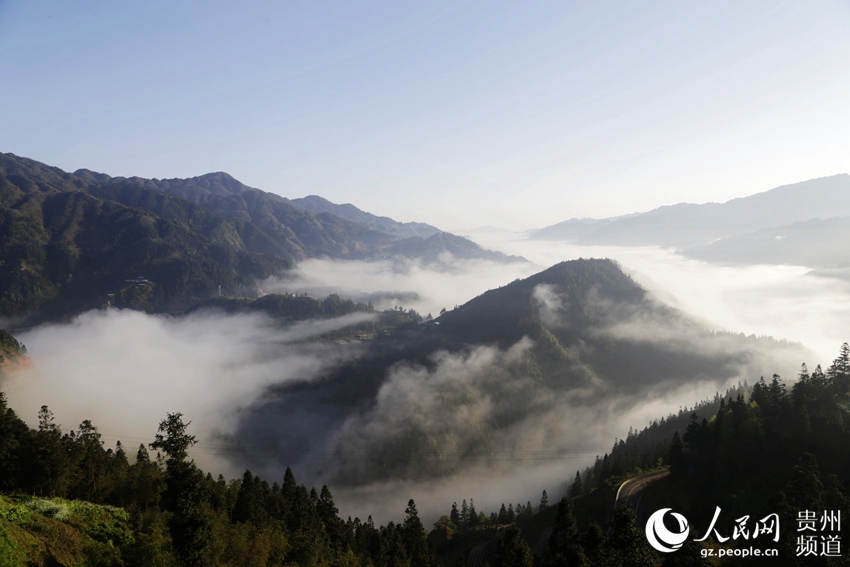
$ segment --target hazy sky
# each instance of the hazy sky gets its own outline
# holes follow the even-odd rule
[[[609,216],[681,201],[722,201],[801,180],[850,171],[850,72],[850,3],[836,0],[723,2],[534,2],[480,1],[196,2],[0,1],[0,149],[71,170],[84,167],[113,174],[165,178],[226,171],[249,185],[293,197],[314,193],[402,220],[424,220],[451,229],[485,224],[539,227],[575,216]]]

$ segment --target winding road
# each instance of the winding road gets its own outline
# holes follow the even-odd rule
[[[637,477],[627,480],[620,485],[615,498],[615,507],[622,502],[629,502],[637,514],[641,497],[641,491],[651,484],[669,475],[669,470],[664,470]]]

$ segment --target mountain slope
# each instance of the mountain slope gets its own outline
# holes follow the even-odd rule
[[[165,180],[115,177],[82,169],[71,173],[11,154],[0,155],[0,316],[54,318],[108,303],[156,311],[181,310],[217,294],[219,289],[229,295],[255,295],[256,281],[278,273],[300,259],[320,257],[363,259],[379,256],[403,256],[438,263],[447,251],[461,258],[481,258],[503,262],[517,259],[486,250],[460,237],[439,233],[425,239],[418,236],[400,240],[389,234],[327,212],[314,213],[279,196],[254,189],[221,172],[188,179]]]
[[[170,179],[114,178],[80,169],[75,174],[88,179],[97,179],[103,188],[126,187],[138,187],[155,190],[199,205],[219,216],[243,222],[250,222],[281,238],[297,260],[313,257],[329,256],[336,258],[367,258],[377,256],[399,256],[422,259],[427,262],[437,262],[440,255],[447,252],[461,259],[484,259],[501,262],[522,261],[524,259],[482,249],[473,242],[458,236],[450,235],[423,223],[399,223],[387,217],[379,217],[363,211],[351,205],[337,205],[316,196],[292,200],[246,186],[222,171],[188,179]]]
[[[691,204],[685,203],[657,208],[648,212],[606,219],[572,219],[536,231],[531,238],[557,240],[565,239],[587,244],[652,245],[683,247],[707,244],[713,240],[734,234],[800,222],[816,218],[850,216],[850,174],[841,174],[779,187],[768,191],[722,203]]]
[[[253,294],[254,281],[292,266],[285,248],[275,247],[273,239],[258,227],[246,223],[236,224],[178,199],[162,199],[148,190],[133,187],[116,197],[114,188],[89,187],[86,180],[33,161],[0,154],[0,313],[6,316],[26,316],[38,313],[41,318],[57,317],[107,303],[156,310],[181,309],[191,302],[210,296],[220,285],[231,294]]]
[[[518,256],[508,255],[500,252],[484,249],[469,239],[446,232],[440,232],[427,237],[411,237],[396,241],[379,249],[380,254],[386,256],[398,256],[418,258],[428,262],[436,263],[441,261],[442,257],[447,253],[456,259],[465,260],[486,260],[503,263],[518,262],[526,262],[526,259]]]
[[[332,372],[323,380],[279,386],[243,417],[238,436],[244,443],[328,473],[336,483],[358,484],[389,478],[429,478],[458,473],[474,463],[489,462],[487,455],[502,451],[552,451],[595,438],[599,433],[589,426],[583,428],[584,441],[573,440],[574,415],[605,414],[613,403],[625,408],[646,397],[701,381],[719,386],[736,378],[782,369],[775,361],[790,358],[795,366],[807,355],[802,346],[715,332],[681,312],[661,304],[608,260],[576,260],[562,263],[536,275],[487,292],[432,321],[370,341],[362,357]]]
[[[713,262],[739,264],[753,264],[758,263],[806,265],[812,267],[828,267],[850,263],[850,252],[845,245],[850,239],[850,217],[836,217],[824,219],[815,219],[803,222],[763,229],[758,231],[730,236],[706,245],[684,249],[683,253],[690,257]]]
[[[115,178],[79,169],[75,174],[90,179],[97,179],[102,186],[133,186],[162,192],[173,197],[199,205],[217,215],[234,220],[253,223],[293,245],[299,259],[326,255],[337,257],[365,251],[369,247],[392,241],[391,237],[362,225],[330,214],[315,214],[291,203],[282,197],[246,186],[225,173],[220,172],[187,179],[171,179]]]
[[[381,232],[400,238],[420,237],[427,238],[442,231],[437,228],[424,223],[412,222],[399,222],[387,217],[379,216],[363,211],[351,204],[336,204],[316,195],[309,196],[290,200],[291,202],[315,213],[326,212],[367,226]]]

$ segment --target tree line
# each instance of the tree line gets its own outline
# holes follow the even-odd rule
[[[280,482],[270,483],[246,470],[241,479],[226,480],[201,471],[187,455],[196,438],[187,433],[188,424],[180,413],[169,414],[160,424],[154,443],[138,446],[133,464],[119,441],[114,448],[105,448],[98,429],[87,419],[76,430],[63,433],[47,406],[40,408],[38,428],[32,430],[8,406],[6,395],[0,391],[0,492],[7,494],[26,494],[49,498],[68,498],[121,507],[128,511],[134,537],[116,548],[107,564],[135,566],[288,565],[320,566],[431,567],[439,564],[429,545],[413,499],[408,502],[403,523],[376,526],[370,517],[365,521],[340,518],[327,485],[318,490],[298,483],[291,469],[287,468]]]

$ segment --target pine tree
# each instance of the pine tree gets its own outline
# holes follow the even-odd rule
[[[584,491],[580,474],[577,470],[574,481],[570,488],[569,495],[572,499],[583,495]]]
[[[108,463],[107,455],[103,448],[100,434],[90,420],[84,420],[80,425],[78,432],[73,438],[76,453],[79,461],[77,466],[78,474],[73,492],[76,498],[96,502],[101,502],[105,491],[103,484],[106,480]]]
[[[654,567],[659,564],[658,557],[649,545],[643,532],[638,527],[635,512],[628,503],[621,503],[615,508],[611,522],[611,534],[606,543],[606,549],[607,565],[614,567]]]
[[[457,503],[453,501],[449,517],[454,524],[456,528],[459,528],[461,524],[460,518],[460,514],[458,510]]]
[[[493,567],[532,567],[533,560],[530,548],[526,541],[522,537],[519,528],[514,526],[506,530],[504,537],[497,541],[494,558]]]
[[[462,502],[460,513],[460,522],[457,526],[462,530],[468,529],[469,515],[469,511],[467,501],[464,499]]]
[[[479,518],[478,513],[475,508],[474,499],[470,499],[468,511],[468,520],[467,524],[469,529],[473,529],[479,525]]]
[[[190,424],[182,422],[182,413],[169,413],[160,425],[151,448],[162,450],[166,455],[166,488],[163,499],[166,508],[173,513],[169,525],[175,553],[187,567],[200,567],[208,565],[206,550],[212,538],[212,528],[210,515],[204,507],[206,498],[203,474],[192,461],[187,461],[188,450],[196,441],[194,436],[189,435],[185,432]]]
[[[120,440],[116,441],[116,447],[110,458],[108,463],[107,478],[109,479],[108,494],[109,502],[121,506],[126,504],[123,500],[123,491],[126,484],[127,476],[129,469],[129,461],[126,453]]]
[[[589,567],[606,567],[605,547],[606,539],[602,529],[596,521],[592,521],[587,530],[580,540],[585,553],[587,561]]]
[[[39,425],[37,430],[32,434],[33,466],[31,477],[34,483],[32,487],[33,491],[44,496],[51,496],[63,495],[72,471],[66,447],[59,426],[55,424],[53,414],[46,406],[42,406],[38,414]]]
[[[130,466],[127,472],[127,479],[123,499],[131,509],[145,510],[158,504],[162,493],[165,488],[165,482],[162,472],[157,463],[151,461],[148,451],[142,443],[139,447],[136,456],[136,462]]]
[[[323,484],[316,507],[316,511],[319,518],[323,524],[327,533],[331,547],[336,550],[341,552],[345,549],[344,534],[344,526],[341,519],[338,515],[338,510],[335,505],[330,491],[326,485]]]
[[[566,565],[573,567],[583,567],[587,564],[583,548],[579,542],[579,538],[575,519],[568,499],[565,495],[560,501],[553,531],[549,541],[549,554],[546,563],[553,567],[558,567]]]
[[[232,521],[236,522],[251,523],[256,525],[260,524],[261,511],[260,510],[260,497],[257,482],[251,471],[246,469],[243,474],[232,515]]]
[[[548,496],[546,490],[543,490],[538,510],[542,512],[543,511],[547,508],[548,508]],[[606,457],[607,459],[607,454]]]
[[[22,478],[27,472],[24,467],[24,455],[30,452],[31,434],[29,427],[18,417],[12,409],[8,408],[6,394],[0,390],[0,490],[10,492],[23,489]]]
[[[410,563],[411,567],[429,567],[434,563],[434,559],[426,541],[427,533],[421,521],[418,516],[418,512],[414,500],[411,498],[405,511],[406,516],[402,528],[402,539],[407,555],[410,559]]]

